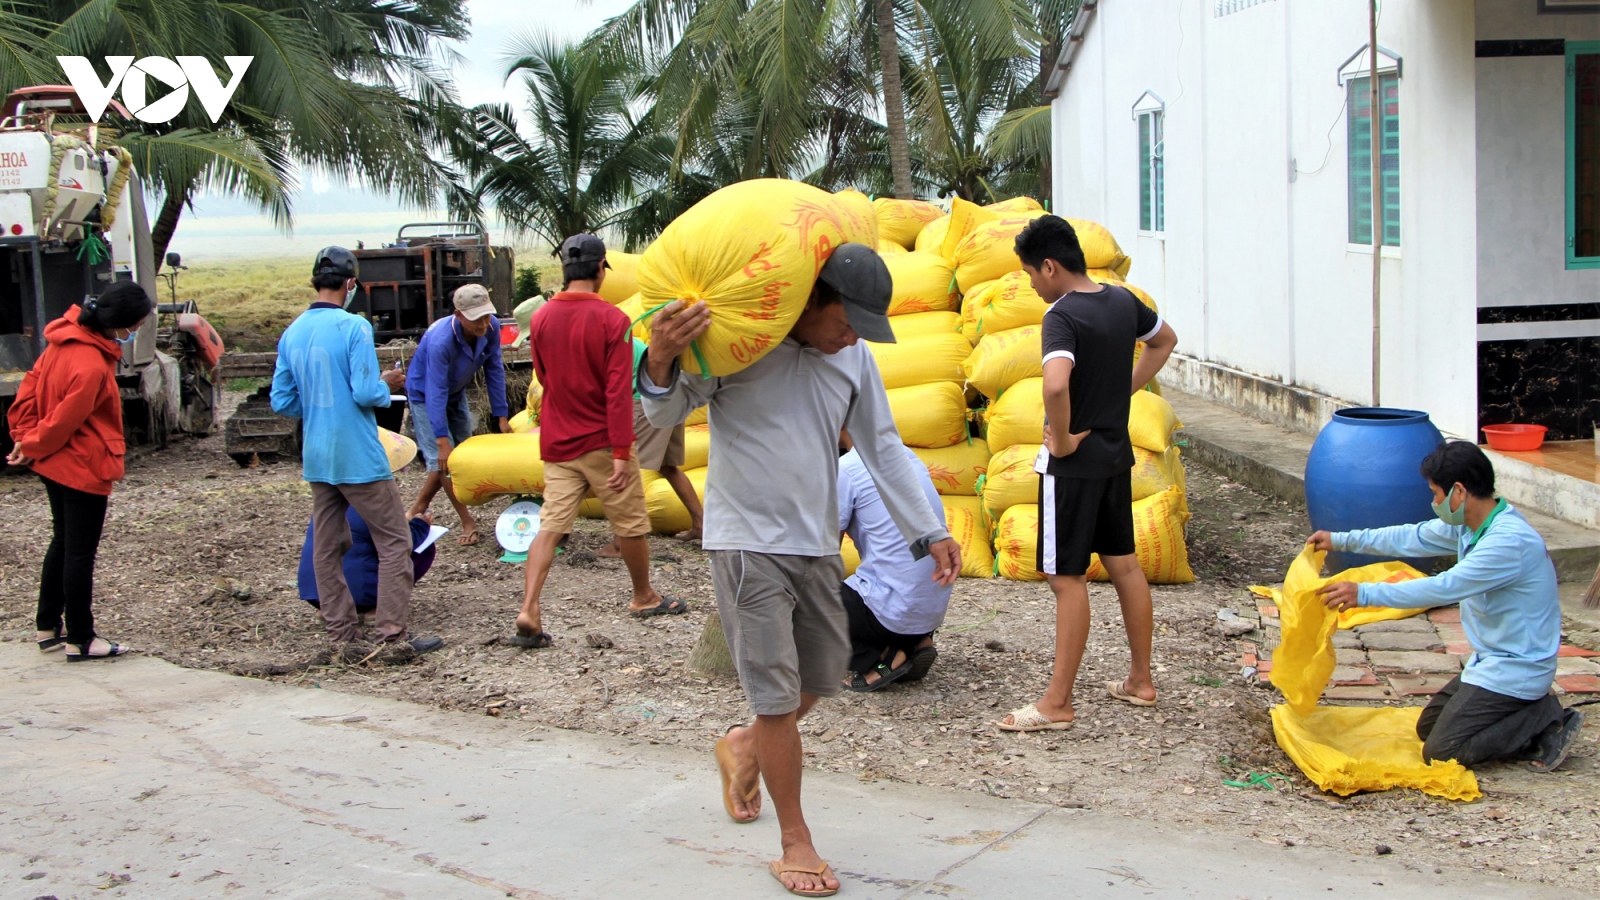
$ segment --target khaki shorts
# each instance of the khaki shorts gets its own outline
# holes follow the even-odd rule
[[[630,483],[622,492],[613,492],[605,485],[613,470],[613,454],[609,447],[589,452],[571,461],[546,463],[544,502],[541,513],[541,530],[562,534],[570,533],[580,505],[591,490],[600,501],[615,535],[623,538],[647,535],[651,531],[636,452],[629,461]]]
[[[659,429],[652,425],[644,414],[641,401],[635,399],[634,404],[634,427],[639,465],[643,469],[659,472],[664,467],[682,467],[685,461],[685,431],[682,423],[668,429]]]
[[[713,585],[720,619],[740,681],[754,715],[785,715],[799,709],[802,693],[828,698],[840,693],[851,653],[848,617],[839,593],[844,574],[841,558],[767,554],[744,551],[712,551],[711,556]]]

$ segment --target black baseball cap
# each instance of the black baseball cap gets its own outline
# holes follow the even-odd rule
[[[896,343],[887,315],[892,296],[892,277],[881,257],[875,250],[858,243],[845,243],[835,249],[819,273],[819,278],[841,294],[851,327],[865,340],[878,343]]]
[[[566,239],[555,253],[563,265],[575,263],[602,262],[606,268],[611,268],[606,260],[606,246],[598,236],[586,233],[571,236]]]

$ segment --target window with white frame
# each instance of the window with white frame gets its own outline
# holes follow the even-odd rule
[[[1372,107],[1371,60],[1365,45],[1348,59],[1340,71],[1340,83],[1346,90],[1347,136],[1347,181],[1348,243],[1355,245],[1372,245],[1374,220],[1378,222],[1383,247],[1400,247],[1400,180],[1399,105],[1400,58],[1379,46],[1377,65],[1378,87],[1378,108],[1376,116]],[[1375,202],[1373,186],[1372,137],[1376,122],[1379,138],[1379,187]]]
[[[1160,233],[1165,231],[1164,200],[1164,103],[1159,96],[1147,91],[1134,105],[1133,111],[1138,130],[1139,157],[1140,221],[1139,229],[1144,232]]]

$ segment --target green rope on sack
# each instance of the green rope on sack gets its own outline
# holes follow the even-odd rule
[[[975,482],[975,491],[977,496],[981,497],[983,495],[987,480],[987,473],[979,475]]]
[[[700,376],[702,380],[710,380],[709,365],[697,342],[691,342],[690,349],[700,369]],[[644,321],[674,301],[668,301],[648,310],[632,321],[630,327]]]

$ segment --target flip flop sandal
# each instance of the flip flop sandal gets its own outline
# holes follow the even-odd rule
[[[911,681],[920,681],[926,676],[937,658],[937,650],[932,646],[915,650],[909,662],[911,670],[900,680]]]
[[[463,534],[458,538],[456,542],[458,546],[472,546],[478,544],[480,540],[480,534],[475,530]]]
[[[661,603],[654,607],[637,610],[630,610],[630,616],[637,618],[647,618],[662,615],[680,615],[686,613],[688,609],[687,605],[677,598],[664,597]]]
[[[863,673],[852,673],[852,679],[847,689],[860,693],[877,691],[896,681],[901,680],[910,670],[910,663],[903,664],[899,669],[891,669],[885,664],[881,663],[874,669],[880,677],[874,682],[867,682]]]
[[[773,876],[791,894],[804,897],[826,897],[835,895],[839,889],[820,888],[815,890],[806,890],[791,888],[783,882],[781,875],[786,873],[809,874],[825,879],[832,874],[831,867],[825,861],[815,868],[808,868],[796,866],[784,866],[778,861],[769,861],[769,870]]]
[[[759,818],[759,809],[756,815],[748,819],[742,819],[738,817],[729,792],[737,763],[725,736],[740,725],[736,724],[729,727],[722,738],[719,738],[714,747],[714,753],[718,766],[721,780],[723,804],[730,818],[738,824],[747,824]],[[759,780],[742,799],[747,803],[760,798]]]
[[[510,646],[525,649],[541,649],[550,647],[553,643],[553,638],[547,633],[542,631],[532,635],[526,635],[518,634],[508,638],[506,642]]]
[[[1104,683],[1109,695],[1114,698],[1135,706],[1144,707],[1154,707],[1158,704],[1156,700],[1148,700],[1127,692],[1123,688],[1123,681],[1108,681]]]
[[[66,639],[61,630],[56,629],[54,637],[37,641],[38,648],[42,652],[48,652],[66,643]]]
[[[994,723],[999,730],[1009,732],[1065,731],[1073,726],[1073,720],[1060,722],[1054,721],[1041,713],[1034,704],[1031,703],[1011,712],[1012,724],[1007,724],[1000,720]]]
[[[113,642],[107,642],[109,646],[108,652],[103,654],[77,653],[67,652],[66,657],[66,662],[78,662],[92,660],[108,659],[127,654],[132,649]]]

